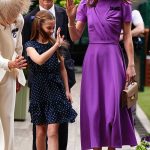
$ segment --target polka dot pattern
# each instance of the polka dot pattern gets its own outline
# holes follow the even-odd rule
[[[28,59],[29,68],[33,74],[33,78],[32,83],[30,89],[30,95],[29,99],[30,99],[29,111],[31,115],[31,122],[35,124],[42,124],[61,123],[74,122],[77,115],[71,104],[67,99],[65,94],[65,90],[62,79],[61,80],[60,69],[60,64],[58,60],[57,55],[55,52],[50,59],[49,59],[42,65],[41,66],[35,63],[28,57],[27,61]],[[50,43],[46,44],[42,44],[35,41],[29,41],[25,44],[25,48],[30,47],[34,47],[39,54],[41,54],[46,51],[52,46]]]

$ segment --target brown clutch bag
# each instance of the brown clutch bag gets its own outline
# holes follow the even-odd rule
[[[128,84],[124,90],[122,91],[121,96],[121,104],[122,108],[125,106],[127,106],[128,109],[132,107],[134,105],[135,105],[138,98],[138,86],[137,82],[133,81],[132,82]]]

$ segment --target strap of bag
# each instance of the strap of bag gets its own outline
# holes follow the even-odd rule
[[[133,77],[131,81],[126,81],[125,88],[126,90],[127,88],[130,84],[131,84],[138,81],[135,80],[135,76],[134,79]]]

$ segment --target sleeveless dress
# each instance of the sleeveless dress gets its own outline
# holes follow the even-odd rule
[[[89,44],[85,56],[83,66],[82,80],[81,85],[80,119],[81,127],[81,144],[82,150],[85,150],[96,147],[103,147],[107,146],[116,148],[120,148],[124,145],[129,145],[133,146],[137,144],[135,136],[133,123],[132,118],[131,110],[126,108],[126,107],[122,109],[120,106],[120,94],[124,87],[126,78],[125,70],[125,66],[122,55],[121,49],[119,45],[119,38],[123,22],[131,22],[131,6],[129,3],[122,0],[98,0],[96,7],[87,7],[87,0],[81,0],[77,12],[76,20],[82,22],[87,23],[88,27],[89,40]]]
[[[30,99],[29,111],[31,115],[31,122],[36,125],[43,124],[61,123],[74,122],[77,115],[71,104],[67,99],[65,94],[65,90],[63,82],[61,78],[60,71],[60,64],[58,60],[57,55],[55,52],[46,62],[42,65],[41,66],[35,63],[28,56],[28,62],[30,71],[33,73],[33,77],[32,82],[30,89],[30,95],[29,99]],[[36,41],[29,41],[25,44],[25,48],[30,47],[31,47],[35,48],[38,53],[41,54],[46,51],[52,46],[50,43],[46,44],[42,44]]]

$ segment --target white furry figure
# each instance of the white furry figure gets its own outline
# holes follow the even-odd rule
[[[26,82],[22,69],[26,68],[27,63],[26,62],[26,61],[22,55],[22,38],[21,34],[23,26],[24,21],[22,16],[21,14],[28,11],[29,6],[30,4],[30,0],[0,0],[0,119],[2,123],[2,128],[0,128],[3,132],[0,132],[0,133],[4,133],[4,137],[5,145],[4,143],[5,150],[13,150],[14,148],[14,110],[15,106],[16,92],[21,88],[20,84],[24,86]]]
[[[22,14],[27,12],[30,5],[30,0],[0,0],[0,23],[6,24],[4,23],[10,23],[10,24],[14,22],[14,21],[20,13]]]

